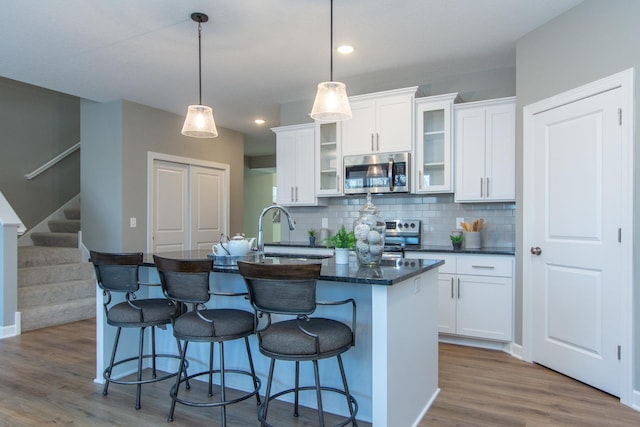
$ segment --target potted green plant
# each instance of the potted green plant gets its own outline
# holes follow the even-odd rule
[[[315,229],[310,229],[309,231],[308,229],[309,243],[311,246],[315,246],[316,240],[316,233],[317,233]]]
[[[336,264],[347,264],[348,262],[349,250],[354,248],[356,239],[353,231],[347,231],[343,224],[336,234],[326,239],[326,243],[327,247],[334,247],[335,249]]]
[[[451,234],[450,237],[453,247],[454,250],[460,250],[463,240],[463,235],[461,234]]]

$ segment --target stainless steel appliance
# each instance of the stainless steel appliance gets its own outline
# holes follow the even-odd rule
[[[345,156],[343,160],[344,168],[344,194],[379,193],[388,193],[409,192],[410,186],[410,155],[407,151],[402,153],[395,153],[349,156]]]
[[[383,258],[401,258],[403,255],[403,248],[410,247],[419,247],[421,244],[421,220],[413,219],[397,219],[393,220],[385,220],[386,227],[385,236],[385,244]]]

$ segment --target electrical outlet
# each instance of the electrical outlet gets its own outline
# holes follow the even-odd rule
[[[322,218],[322,223],[321,227],[324,228],[328,228],[328,218]]]
[[[461,225],[460,225],[463,221],[464,223],[464,217],[457,217],[456,220],[456,229],[462,229]]]
[[[136,228],[137,224],[137,220],[136,217],[131,217],[130,220],[130,228]]]

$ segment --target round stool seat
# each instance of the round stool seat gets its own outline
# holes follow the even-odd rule
[[[246,336],[253,334],[254,328],[254,315],[244,310],[232,309],[207,309],[196,312],[188,312],[175,319],[174,324],[174,335],[181,340],[196,341],[211,341],[231,339]],[[209,320],[214,322],[210,323],[201,318],[200,315]]]
[[[334,356],[345,351],[351,347],[353,338],[351,329],[341,322],[324,318],[311,318],[307,320],[288,320],[275,323],[261,334],[260,350],[266,355],[273,358],[304,360],[308,355],[310,359],[316,359]],[[314,339],[302,332],[301,328],[318,337],[319,353]]]
[[[171,301],[164,298],[154,298],[150,299],[145,299],[126,301],[119,303],[110,308],[107,313],[107,320],[108,324],[116,326],[145,326],[153,324],[168,324],[171,320],[171,316],[176,313],[176,305]]]

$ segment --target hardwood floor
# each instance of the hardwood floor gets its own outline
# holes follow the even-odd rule
[[[178,404],[173,423],[167,424],[169,381],[143,386],[142,409],[134,410],[135,387],[111,385],[108,396],[102,396],[102,385],[92,383],[95,373],[95,320],[79,322],[28,332],[20,336],[0,340],[0,426],[72,425],[81,426],[220,426],[219,410],[209,408],[187,408]],[[613,397],[537,365],[531,365],[499,352],[440,344],[440,395],[419,426],[640,426],[640,413],[622,405]],[[303,411],[296,421],[291,416],[290,405],[277,402],[269,409],[274,425],[299,426],[317,425],[314,411]],[[255,399],[228,407],[228,426],[257,426]],[[335,423],[336,419],[328,419],[327,423]],[[369,424],[358,423],[363,427]]]
[[[440,344],[440,358],[439,381],[441,393],[422,421],[420,427],[439,426],[640,426],[640,413],[619,403],[619,399],[539,365],[526,363],[501,352],[444,344]]]

